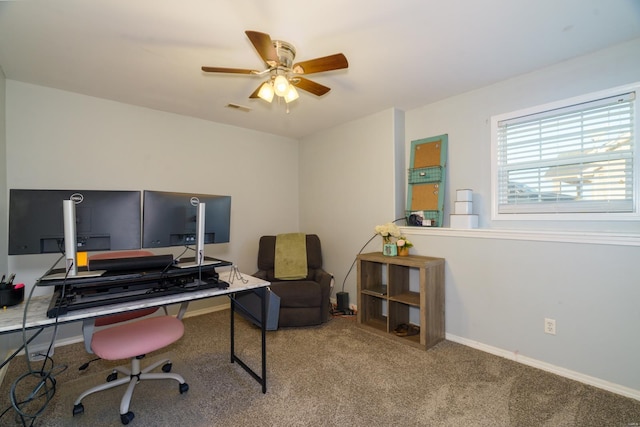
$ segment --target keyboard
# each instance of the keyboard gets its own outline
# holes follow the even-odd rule
[[[47,311],[47,317],[52,318],[65,314],[71,311],[97,307],[126,302],[129,302],[161,296],[165,296],[200,290],[217,288],[220,289],[225,289],[229,287],[229,283],[221,280],[212,279],[204,280],[197,279],[192,282],[180,285],[176,284],[165,287],[161,287],[156,283],[150,283],[128,286],[126,291],[113,293],[105,292],[83,293],[82,292],[66,296],[63,301],[60,300],[61,290],[56,290],[53,295]]]

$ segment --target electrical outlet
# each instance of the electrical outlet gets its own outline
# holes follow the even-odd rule
[[[544,332],[548,334],[555,335],[556,333],[556,323],[555,319],[545,318],[544,321]]]
[[[45,347],[41,347],[29,348],[29,355],[28,353],[29,360],[33,362],[40,361],[44,360],[46,356],[47,352],[49,346],[48,345]],[[52,357],[54,353],[55,348],[53,347],[52,346],[49,353],[49,357]]]
[[[44,351],[42,352],[30,352],[29,355],[29,360],[32,362],[41,361],[45,359],[45,353]]]

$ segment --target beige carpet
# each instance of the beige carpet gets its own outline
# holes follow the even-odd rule
[[[136,390],[131,409],[136,415],[131,426],[359,426],[631,426],[640,424],[640,401],[626,398],[447,341],[426,352],[369,333],[357,327],[353,318],[336,318],[318,327],[283,329],[268,333],[268,391],[262,395],[260,385],[237,365],[229,362],[229,312],[224,311],[186,319],[186,336],[165,351],[173,357],[174,371],[183,374],[191,389],[180,396],[176,382],[162,380],[145,384]],[[118,404],[121,388],[85,399],[85,414],[72,417],[73,401],[80,391],[102,381],[112,365],[100,360],[80,375],[77,366],[89,359],[80,344],[55,349],[55,365],[68,365],[68,369],[56,376],[57,392],[33,425],[40,426],[119,426]],[[259,329],[239,320],[236,345],[241,357],[256,369],[260,367]],[[11,365],[0,391],[2,410],[9,405],[8,391],[11,382],[25,371],[24,360],[17,359]],[[11,410],[0,419],[0,426],[21,425]]]

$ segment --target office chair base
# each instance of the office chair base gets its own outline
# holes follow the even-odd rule
[[[143,370],[140,369],[140,360],[134,357],[131,364],[131,371],[121,367],[116,368],[107,378],[107,382],[99,385],[87,390],[78,397],[74,403],[73,412],[73,416],[84,413],[83,399],[91,394],[123,385],[128,384],[127,388],[121,400],[120,409],[120,415],[122,424],[127,425],[134,417],[134,413],[128,410],[130,405],[133,392],[137,383],[143,380],[160,379],[173,379],[179,382],[179,393],[182,394],[188,391],[189,387],[182,376],[174,373],[170,373],[172,366],[171,361],[167,359],[159,361],[147,367]],[[156,373],[148,372],[163,364],[162,369],[163,373]],[[127,376],[121,378],[117,378],[117,371]]]
[[[125,414],[121,414],[121,421],[123,425],[127,425],[134,417],[134,416],[133,412],[129,411],[129,412]]]

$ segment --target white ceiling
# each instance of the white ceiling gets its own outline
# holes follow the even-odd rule
[[[310,2],[287,0],[28,0],[20,1],[0,1],[0,65],[6,78],[296,138],[393,107],[407,110],[503,80],[638,37],[640,37],[640,1],[634,0],[327,0]],[[309,75],[310,79],[333,89],[321,98],[304,92],[287,113],[285,105],[247,98],[264,79],[255,76],[202,73],[201,65],[237,68],[263,69],[263,63],[243,31],[256,30],[293,44],[297,50],[296,62],[343,52],[349,60],[349,69]],[[231,103],[251,108],[250,113],[225,107]]]

